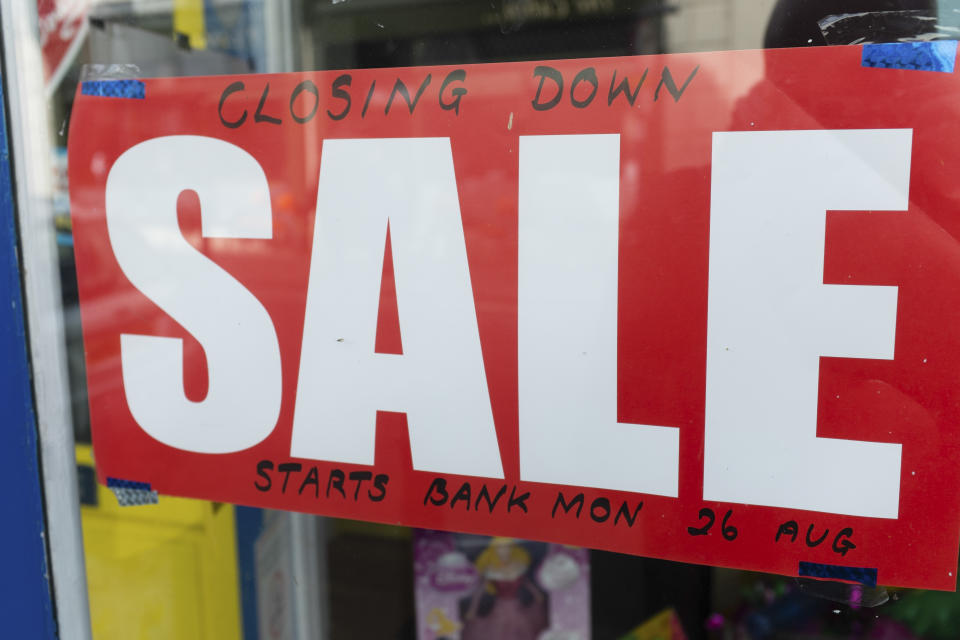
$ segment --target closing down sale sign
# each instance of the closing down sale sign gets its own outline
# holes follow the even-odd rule
[[[87,81],[79,89],[70,129],[70,185],[93,435],[100,480],[179,495],[367,520],[555,541],[683,561],[859,582],[955,589],[960,513],[960,150],[955,129],[960,83],[950,70],[919,70],[868,47],[832,48],[204,78]]]

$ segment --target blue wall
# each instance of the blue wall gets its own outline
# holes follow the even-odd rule
[[[0,568],[0,635],[5,638],[44,639],[56,637],[44,535],[44,518],[40,480],[36,423],[33,409],[24,325],[10,161],[2,83],[0,83]]]

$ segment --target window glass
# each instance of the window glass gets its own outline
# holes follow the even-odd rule
[[[67,143],[78,122],[70,120],[78,83],[90,77],[168,77],[481,63],[848,44],[870,41],[927,40],[955,33],[958,17],[952,2],[925,0],[469,0],[327,0],[101,0],[91,3],[75,48],[62,59],[47,88],[54,135],[49,149],[55,174],[54,221],[56,228],[93,636],[99,640],[142,638],[264,639],[351,638],[560,640],[636,638],[952,638],[960,627],[960,602],[954,593],[846,586],[525,541],[436,532],[164,496],[154,505],[121,508],[110,489],[96,484],[68,188]],[[434,577],[443,558],[445,581],[474,580],[462,598],[450,598]],[[862,16],[839,24],[821,21],[839,13]],[[570,586],[560,607],[558,595],[547,584]]]

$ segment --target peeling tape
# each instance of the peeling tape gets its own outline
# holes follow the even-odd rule
[[[133,79],[126,79],[124,80],[106,80],[84,81],[81,85],[81,94],[91,96],[136,99],[145,99],[145,86],[142,81]]]
[[[876,587],[878,570],[874,568],[851,567],[800,561],[798,575],[802,577],[825,578],[842,580],[859,583],[871,587]]]
[[[958,43],[954,40],[941,40],[928,42],[910,42],[867,44],[862,46],[862,66],[867,67],[906,69],[910,70],[933,71],[952,73],[954,69]]]
[[[158,495],[157,491],[151,489],[151,485],[147,483],[107,477],[107,486],[115,495],[120,506],[133,506],[158,503]]]
[[[84,64],[81,69],[80,82],[92,81],[137,79],[141,77],[141,71],[138,66],[133,64],[119,63],[101,64],[103,63],[95,63],[91,64]]]
[[[830,45],[864,44],[884,42],[926,42],[940,38],[941,27],[936,11],[920,10],[908,10],[906,11],[879,11],[839,14],[827,16],[819,21],[818,25],[825,41]]]

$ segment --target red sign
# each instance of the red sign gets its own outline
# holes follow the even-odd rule
[[[481,65],[85,83],[76,98],[69,152],[70,182],[94,445],[100,479],[146,483],[161,493],[416,526],[535,538],[690,562],[905,586],[954,589],[960,527],[960,193],[960,148],[953,123],[960,90],[956,74],[864,67],[859,47]]]
[[[37,0],[39,37],[42,51],[45,81],[48,91],[53,91],[59,83],[83,42],[88,27],[87,22],[90,0]]]

